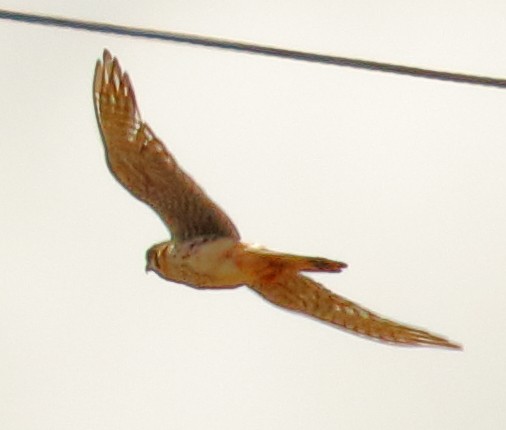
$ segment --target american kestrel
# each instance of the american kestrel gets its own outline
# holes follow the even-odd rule
[[[174,158],[146,123],[142,121],[129,77],[123,73],[117,60],[105,49],[102,62],[97,62],[94,81],[94,99],[97,119],[105,146],[108,166],[118,181],[138,199],[146,203],[156,211],[171,232],[171,240],[154,245],[147,252],[147,270],[152,270],[164,279],[198,288],[230,288],[246,285],[274,304],[324,321],[356,334],[391,344],[419,346],[435,346],[459,349],[459,345],[440,336],[386,319],[332,292],[301,272],[338,272],[347,267],[345,263],[318,257],[300,256],[276,252],[241,242],[237,229],[229,218],[179,166]]]

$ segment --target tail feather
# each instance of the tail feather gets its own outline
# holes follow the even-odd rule
[[[318,257],[300,257],[304,260],[301,261],[301,265],[299,271],[314,272],[340,272],[347,267],[346,263],[336,261]]]
[[[261,257],[267,264],[267,266],[276,267],[283,267],[288,268],[293,272],[340,272],[347,267],[346,263],[341,262],[320,257],[312,257],[289,254],[278,252],[268,250],[264,248],[252,248],[248,248],[248,252]]]
[[[426,331],[405,325],[383,318],[363,307],[333,293],[308,277],[297,274],[291,274],[279,277],[274,280],[264,280],[250,286],[266,299],[279,306],[303,313],[315,318],[325,321],[357,334],[388,343],[415,346],[432,346],[461,349],[461,346],[445,338]]]

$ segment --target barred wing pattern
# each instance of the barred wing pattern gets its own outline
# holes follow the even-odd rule
[[[453,343],[446,339],[437,335],[383,318],[361,306],[335,294],[310,278],[296,273],[288,273],[273,279],[266,279],[250,287],[266,299],[279,306],[302,313],[345,329],[350,332],[388,343],[416,346],[438,346],[456,349],[461,349],[460,345]]]
[[[133,89],[127,74],[122,72],[118,62],[108,51],[104,49],[103,62],[98,61],[95,72],[94,89],[95,111],[105,146],[109,168],[119,182],[137,198],[151,206],[159,215],[171,231],[173,240],[180,242],[200,236],[225,237],[239,239],[239,234],[230,219],[178,165],[174,158],[145,122],[141,120]]]

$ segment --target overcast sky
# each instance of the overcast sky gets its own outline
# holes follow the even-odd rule
[[[0,141],[0,428],[9,430],[194,429],[497,429],[506,426],[506,343],[504,339],[506,291],[506,91],[263,57],[204,48],[0,21],[1,104],[2,134]],[[317,277],[331,289],[386,316],[442,334],[464,345],[464,351],[399,348],[372,342],[273,306],[246,288],[227,291],[199,291],[144,273],[146,248],[170,237],[155,213],[127,193],[108,172],[93,110],[91,86],[95,64],[105,46],[118,57],[133,81],[142,115],[184,168],[233,219],[245,241],[263,244],[273,249],[337,259],[350,264],[345,273]],[[83,2],[2,0],[1,8],[199,34],[380,61],[506,78],[506,3],[502,1],[301,1],[201,1]]]

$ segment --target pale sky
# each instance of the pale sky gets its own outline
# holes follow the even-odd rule
[[[0,21],[1,105],[0,210],[0,428],[8,430],[275,429],[498,429],[506,426],[505,262],[506,258],[506,90],[419,79],[167,43]],[[350,264],[345,273],[317,277],[329,288],[390,318],[442,334],[464,345],[464,352],[394,347],[372,342],[271,305],[246,288],[226,291],[199,291],[144,273],[146,248],[170,236],[154,212],[130,196],[108,172],[93,110],[91,85],[95,64],[105,46],[118,57],[133,81],[141,113],[181,164],[231,216],[245,241],[263,244],[273,249],[342,260]],[[79,2],[3,0],[1,8],[218,37],[380,61],[506,78],[506,3],[502,1],[301,1],[207,1]]]

